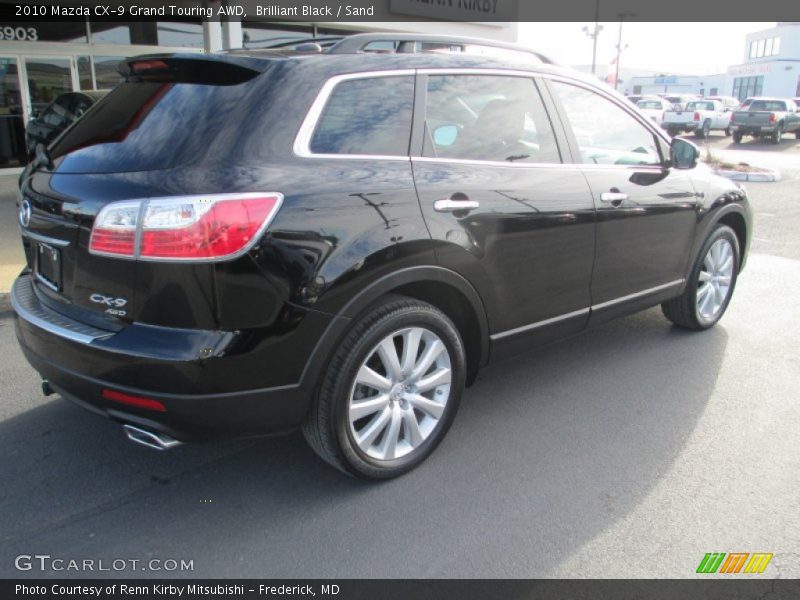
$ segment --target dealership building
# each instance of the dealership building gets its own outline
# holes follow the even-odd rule
[[[729,67],[726,73],[700,76],[662,74],[632,77],[625,82],[624,88],[625,94],[691,93],[709,96],[732,96],[741,100],[753,96],[800,97],[800,22],[780,22],[774,27],[747,35],[741,63]]]
[[[121,80],[116,67],[123,58],[136,55],[169,52],[201,53],[240,48],[262,48],[283,42],[345,35],[368,31],[390,31],[463,35],[513,42],[517,39],[516,22],[457,22],[463,14],[430,14],[429,17],[450,18],[450,22],[420,21],[330,23],[284,22],[245,19],[237,21],[202,20],[198,17],[183,20],[145,21],[134,22],[79,20],[52,22],[36,20],[0,23],[0,173],[17,171],[26,163],[25,124],[59,94],[70,91],[112,88]],[[394,0],[383,0],[383,13],[404,18],[425,17],[418,11],[426,9],[425,5]],[[204,6],[218,6],[219,2],[204,2]]]

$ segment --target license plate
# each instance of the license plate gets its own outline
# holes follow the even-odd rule
[[[62,272],[60,250],[44,243],[39,243],[37,246],[35,272],[37,279],[48,287],[55,291],[61,291]]]

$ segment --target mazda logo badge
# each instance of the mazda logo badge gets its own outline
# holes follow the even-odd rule
[[[32,212],[32,208],[29,200],[24,199],[20,205],[19,214],[19,221],[22,226],[27,228],[30,223]]]

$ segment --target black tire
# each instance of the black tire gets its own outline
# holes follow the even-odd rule
[[[442,312],[430,304],[402,296],[390,296],[357,319],[331,358],[302,429],[304,435],[309,444],[322,459],[347,474],[367,479],[388,479],[404,474],[424,461],[433,451],[447,432],[457,411],[465,384],[466,362],[464,347],[458,331],[450,319]],[[436,334],[449,352],[452,380],[444,411],[435,427],[424,441],[407,455],[391,460],[378,460],[367,455],[358,445],[353,437],[348,417],[348,407],[357,372],[379,342],[393,333],[406,327],[422,327]]]
[[[743,138],[743,134],[738,132],[734,132],[733,135],[733,141],[736,145],[741,143]]]
[[[782,139],[782,125],[779,124],[776,130],[773,134],[771,138],[771,140],[773,144],[780,144],[780,143]]]
[[[732,131],[729,125],[724,131],[724,135],[727,137],[730,137],[732,132]]]
[[[668,131],[668,135],[673,138],[678,136],[680,132],[679,131],[679,130],[672,128],[668,128],[667,131]]]
[[[663,313],[671,322],[680,327],[691,330],[705,330],[715,325],[724,314],[734,293],[740,262],[740,251],[737,237],[735,233],[730,227],[720,224],[710,234],[703,245],[694,263],[683,293],[679,296],[661,304]],[[705,319],[699,313],[697,307],[697,293],[700,273],[704,260],[712,245],[722,237],[728,241],[733,249],[733,257],[734,261],[730,287],[728,294],[719,311],[712,319]]]

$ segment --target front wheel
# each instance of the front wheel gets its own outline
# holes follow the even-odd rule
[[[371,479],[388,479],[405,473],[426,459],[445,435],[456,413],[465,383],[465,352],[459,333],[449,318],[432,305],[410,298],[393,296],[367,313],[355,323],[333,355],[302,431],[310,445],[324,460],[348,474]]]
[[[664,315],[675,324],[686,329],[697,330],[708,329],[717,323],[726,310],[732,295],[736,282],[739,268],[740,254],[738,240],[734,231],[728,226],[718,225],[709,236],[704,244],[694,265],[683,294],[661,305]]]

